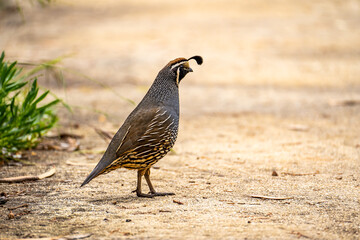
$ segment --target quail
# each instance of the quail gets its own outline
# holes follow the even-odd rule
[[[104,154],[97,165],[84,181],[81,186],[83,186],[99,175],[107,173],[118,168],[137,169],[137,187],[135,191],[138,197],[149,197],[171,195],[175,193],[166,193],[156,192],[150,180],[150,167],[166,155],[169,150],[173,147],[177,137],[179,121],[179,93],[178,89],[180,81],[189,73],[193,71],[189,65],[189,60],[194,59],[200,66],[203,61],[202,56],[194,56],[188,59],[182,58],[177,58],[169,62],[158,74],[155,80],[142,100],[130,114],[112,139]],[[141,184],[142,176],[144,176],[150,190],[149,194],[142,193],[141,188]]]

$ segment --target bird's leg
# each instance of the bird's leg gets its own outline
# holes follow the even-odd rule
[[[138,197],[144,197],[151,198],[155,195],[151,194],[146,194],[142,193],[141,188],[141,184],[142,176],[143,176],[145,171],[144,170],[143,168],[142,170],[138,170],[137,182],[137,186],[136,190],[135,190]]]
[[[149,168],[145,170],[145,172],[144,176],[149,187],[151,195],[154,196],[162,196],[171,195],[175,195],[174,193],[160,192],[156,192],[151,182],[150,177],[150,168]]]

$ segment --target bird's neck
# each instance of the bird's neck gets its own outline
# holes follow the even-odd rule
[[[178,86],[177,86],[175,81],[172,81],[166,78],[164,78],[160,75],[158,75],[154,82],[146,94],[149,99],[155,103],[169,105],[167,104],[174,105],[174,107],[178,106],[179,102],[179,95]]]

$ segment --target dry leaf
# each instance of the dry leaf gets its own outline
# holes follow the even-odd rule
[[[72,133],[63,132],[61,133],[56,134],[52,133],[48,133],[46,136],[46,138],[59,139],[64,139],[69,138],[80,139],[84,137],[81,135],[76,134]]]
[[[72,134],[64,133],[59,135],[44,138],[42,142],[37,146],[37,149],[46,150],[69,151],[75,151],[80,149],[80,142],[79,138],[83,137],[78,135]]]
[[[24,176],[14,177],[4,178],[0,179],[0,183],[15,183],[27,181],[32,181],[39,180],[50,177],[55,174],[56,170],[57,169],[53,168],[46,172],[37,176],[30,176],[32,175]]]
[[[67,149],[65,150],[68,151],[74,151],[79,150],[80,146],[80,141],[76,139],[72,138],[67,138],[68,144],[69,145]]]

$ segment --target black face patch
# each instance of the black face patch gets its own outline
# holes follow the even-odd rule
[[[180,66],[179,69],[179,83],[186,75],[186,74],[190,72],[189,69],[191,68],[187,67]],[[188,63],[187,65],[189,65]]]
[[[179,82],[186,76],[186,74],[193,70],[189,67],[189,63],[185,60],[186,61],[182,61],[175,64],[171,67],[172,71],[174,71],[176,75],[176,83],[178,86]]]
[[[182,58],[178,58],[173,60],[168,63],[166,67],[169,67],[173,73],[174,72],[176,75],[176,84],[178,85],[181,80],[190,72],[192,72],[192,70],[189,65],[189,60],[193,59],[198,63],[196,64],[201,65],[203,62],[203,60],[201,56],[196,55],[188,59]]]

